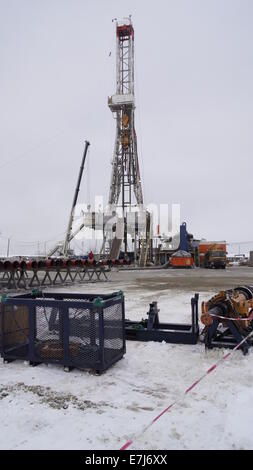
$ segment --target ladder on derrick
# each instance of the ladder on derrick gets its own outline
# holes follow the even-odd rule
[[[151,249],[151,216],[148,212],[147,214],[146,221],[146,231],[145,236],[141,239],[140,244],[139,267],[146,267],[146,265]]]
[[[121,244],[122,246],[122,240],[120,239],[114,238],[112,241],[110,253],[110,259],[118,259],[120,254]]]

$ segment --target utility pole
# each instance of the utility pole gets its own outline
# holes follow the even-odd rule
[[[10,249],[10,238],[8,238],[7,251],[7,259],[9,257]]]

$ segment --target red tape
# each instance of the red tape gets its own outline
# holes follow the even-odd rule
[[[245,318],[239,317],[228,317],[215,314],[209,313],[206,306],[206,304],[205,302],[203,303],[204,307],[204,313],[216,318],[227,320],[240,321],[249,321],[253,319],[253,308],[250,312],[250,314],[249,316]]]
[[[135,439],[136,439],[145,433],[147,429],[153,425],[157,421],[165,414],[170,411],[172,407],[182,401],[189,392],[194,388],[206,377],[217,368],[220,364],[226,360],[245,342],[253,335],[253,330],[239,343],[228,353],[223,356],[217,363],[212,366],[197,380],[188,388],[186,390],[181,397],[174,402],[168,406],[158,415],[147,425],[142,429],[142,431],[137,434],[131,439],[128,440],[119,450],[125,450],[130,447],[133,443]]]
[[[239,317],[229,317],[221,316],[216,314],[212,314],[208,312],[207,311],[208,315],[209,315],[213,317],[226,320],[241,321],[251,321],[253,318],[252,312],[248,317],[245,318]]]

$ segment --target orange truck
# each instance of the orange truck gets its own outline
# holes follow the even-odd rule
[[[224,241],[219,242],[213,241],[200,241],[198,246],[199,266],[205,268],[226,269],[226,242]]]

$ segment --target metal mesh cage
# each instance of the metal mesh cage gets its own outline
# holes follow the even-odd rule
[[[50,292],[45,296],[40,293],[36,296],[29,294],[8,298],[2,307],[2,355],[6,360],[21,359],[26,359],[33,363],[50,362],[62,364],[69,367],[76,367],[82,369],[93,368],[99,371],[104,370],[122,357],[125,352],[124,317],[124,297],[116,293],[109,295],[100,296],[97,300],[94,295],[68,294],[54,294]]]
[[[75,309],[69,309],[69,354],[74,365],[81,367],[83,363],[91,365],[97,364],[99,360],[100,339],[99,332],[99,316],[97,312],[86,309]]]
[[[123,338],[122,321],[122,306],[119,302],[118,304],[105,308],[103,312],[104,316],[104,349],[105,361],[109,362],[116,356],[122,353],[124,346]]]
[[[35,306],[35,337],[34,341],[35,351],[35,358],[39,360],[47,359],[56,361],[63,360],[64,355],[63,350],[64,350],[63,339],[63,328],[59,318],[61,318],[59,309],[50,307],[42,306]],[[57,329],[53,328],[57,325]]]
[[[19,306],[14,304],[12,305],[5,305],[2,309],[2,348],[7,351],[10,356],[13,354],[19,358],[24,359],[28,358],[29,350],[29,311],[28,307],[24,306]]]

